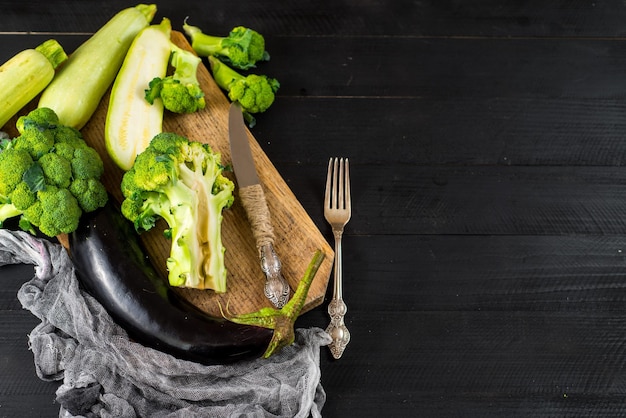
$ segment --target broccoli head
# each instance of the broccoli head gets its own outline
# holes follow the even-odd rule
[[[204,57],[214,56],[222,60],[232,66],[239,69],[246,70],[255,67],[257,62],[262,61],[268,61],[270,58],[269,54],[265,49],[265,39],[261,34],[249,28],[238,26],[232,29],[227,37],[213,36],[203,33],[199,27],[188,25],[185,20],[183,27],[184,32],[191,38],[192,43],[192,47],[197,54]]]
[[[56,114],[49,108],[39,108],[18,119],[16,126],[20,135],[6,142],[0,152],[0,227],[6,219],[20,216],[20,228],[33,233],[36,227],[44,234],[52,237],[62,233],[69,233],[76,229],[80,217],[83,211],[89,212],[103,206],[109,198],[100,180],[103,170],[103,164],[98,153],[85,142],[78,130],[60,125]]]
[[[220,293],[225,292],[227,273],[224,262],[224,251],[221,236],[222,210],[233,205],[234,183],[224,176],[219,154],[213,152],[207,144],[191,141],[177,134],[165,132],[155,136],[145,150],[138,155],[131,169],[124,174],[121,185],[124,200],[121,207],[123,215],[133,222],[137,231],[142,232],[153,228],[160,217],[167,223],[166,236],[171,239],[171,247],[167,265],[169,282],[173,286],[215,290]]]
[[[197,71],[198,67],[201,62],[201,58],[191,52],[178,47],[172,43],[171,46],[172,51],[170,62],[174,70],[173,74],[164,78],[156,77],[150,82],[148,88],[145,92],[145,98],[151,105],[157,97],[162,100],[164,108],[175,113],[192,113],[205,108],[206,103],[203,90],[201,88],[197,76]]]
[[[255,120],[252,114],[265,112],[273,103],[275,99],[275,95],[281,84],[275,79],[262,75],[250,74],[246,76],[242,75],[214,57],[208,58],[214,79],[218,86],[228,92],[229,99],[233,102],[237,102],[241,105],[244,115],[250,127],[254,126]]]

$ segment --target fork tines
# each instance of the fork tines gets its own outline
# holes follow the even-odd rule
[[[325,201],[328,209],[344,209],[351,212],[350,181],[348,158],[340,158],[334,157],[329,160],[325,197]]]

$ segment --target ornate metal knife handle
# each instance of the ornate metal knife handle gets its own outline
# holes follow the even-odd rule
[[[271,243],[268,243],[263,245],[259,248],[261,267],[266,276],[266,283],[264,289],[265,296],[268,298],[273,305],[280,309],[285,305],[289,298],[290,290],[289,286],[283,277],[281,271],[281,263]]]

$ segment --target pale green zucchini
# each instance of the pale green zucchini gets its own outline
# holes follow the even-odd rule
[[[80,129],[86,124],[95,111],[107,90],[113,82],[118,71],[133,40],[139,32],[150,24],[156,12],[157,7],[153,4],[139,4],[139,5],[121,10],[85,42],[72,53],[66,63],[62,66],[53,80],[42,94],[38,106],[50,108],[56,112],[62,124]]]
[[[162,125],[164,109],[162,101],[158,99],[151,105],[145,98],[145,91],[155,77],[163,78],[166,74],[170,57],[171,47],[170,37],[171,33],[171,21],[165,17],[159,25],[152,25],[144,29],[137,35],[130,48],[112,87],[105,125],[105,141],[107,150],[113,161],[121,168],[127,171],[132,167],[136,156],[146,148],[154,136],[162,131]]]
[[[61,45],[55,39],[50,39],[35,48],[21,51],[0,66],[0,129],[28,103],[44,90],[55,76],[55,69],[68,58]]]

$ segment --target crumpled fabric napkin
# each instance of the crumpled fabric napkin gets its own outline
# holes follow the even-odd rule
[[[131,341],[122,328],[116,325],[100,304],[80,288],[70,258],[62,246],[20,231],[0,230],[0,265],[23,263],[35,265],[35,276],[19,289],[18,298],[24,308],[32,312],[42,322],[28,335],[38,377],[47,381],[63,381],[56,393],[60,408],[60,417],[303,417],[319,417],[327,396],[321,384],[320,347],[330,343],[330,336],[320,328],[296,329],[296,342],[268,359],[257,359],[230,365],[206,366],[178,359]]]

